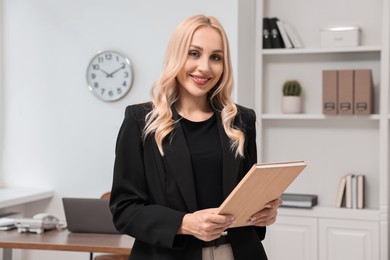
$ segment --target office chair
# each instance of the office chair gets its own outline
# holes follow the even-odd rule
[[[94,257],[94,260],[127,260],[129,256],[128,255],[112,254],[102,254]],[[101,199],[109,199],[111,194],[110,192],[105,192],[101,197]]]

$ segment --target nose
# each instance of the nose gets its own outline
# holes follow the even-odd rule
[[[209,59],[207,57],[203,57],[199,59],[198,66],[198,70],[200,71],[204,71],[208,72],[210,69]]]

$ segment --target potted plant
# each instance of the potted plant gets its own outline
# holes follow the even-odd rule
[[[298,80],[288,80],[284,82],[282,91],[283,93],[281,108],[282,109],[282,113],[291,114],[302,113],[302,98],[301,96],[302,92],[302,88]]]

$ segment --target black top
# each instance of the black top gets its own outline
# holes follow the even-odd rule
[[[219,207],[223,200],[223,185],[222,181],[223,177],[223,163],[222,150],[218,130],[216,117],[214,113],[209,119],[199,122],[194,122],[184,118],[181,119],[181,123],[191,158],[198,204],[199,209]]]

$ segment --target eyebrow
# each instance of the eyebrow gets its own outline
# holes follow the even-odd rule
[[[203,50],[203,48],[199,46],[195,45],[190,45],[190,47],[200,50]],[[221,49],[217,49],[212,51],[214,52],[212,53],[223,53],[223,50]]]

